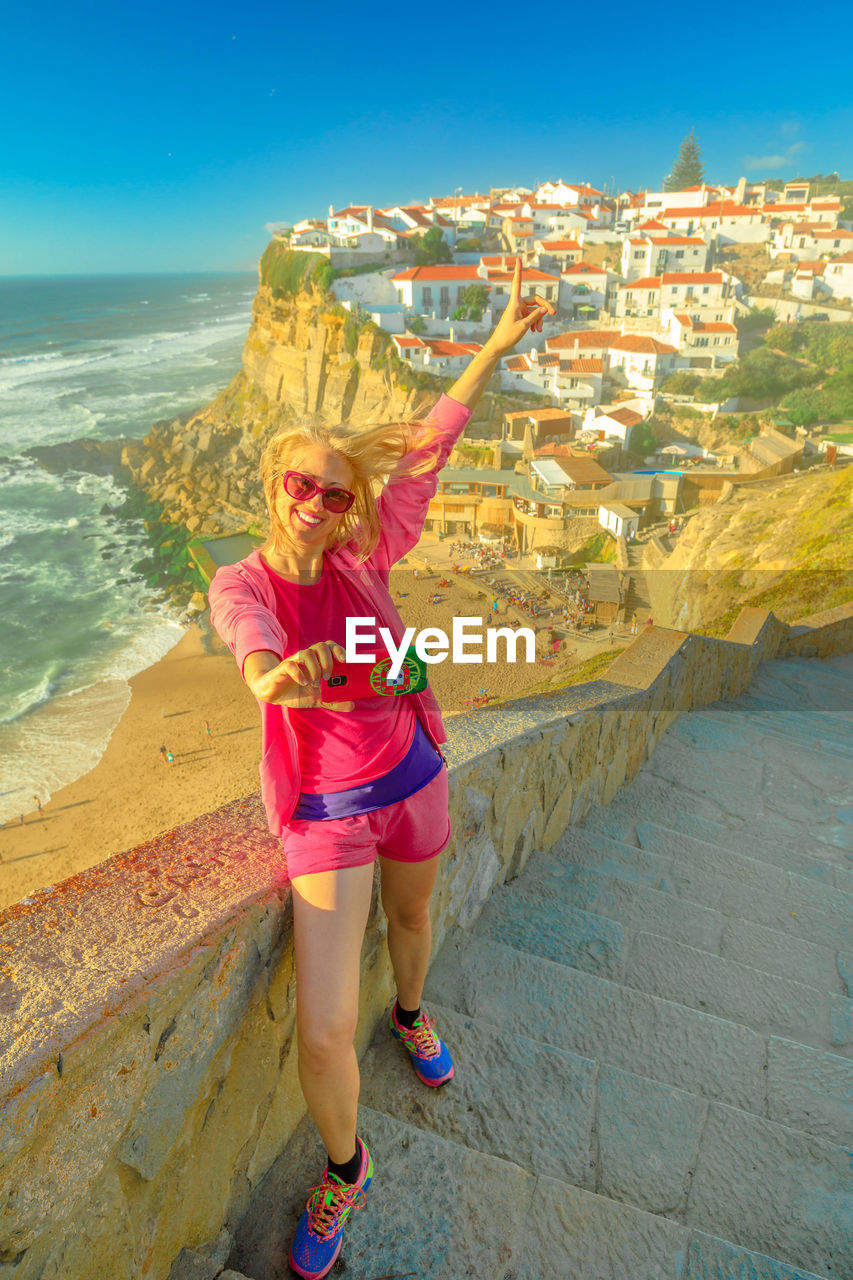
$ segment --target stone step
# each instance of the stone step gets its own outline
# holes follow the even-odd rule
[[[745,829],[730,828],[720,823],[698,818],[694,815],[674,813],[668,823],[656,821],[652,825],[677,837],[686,836],[756,860],[769,863],[836,887],[853,895],[853,870],[848,870],[844,864],[848,861],[844,855],[825,846],[812,850],[784,845],[777,841],[766,840]],[[644,820],[638,819],[628,827],[620,827],[621,834],[613,837],[630,844],[638,843],[638,827]]]
[[[767,1118],[788,1127],[801,1129],[832,1142],[853,1146],[853,1062],[846,1058],[781,1038],[770,1037],[768,1047]]]
[[[766,1058],[766,1038],[745,1027],[494,942],[455,929],[450,932],[428,976],[425,996],[471,1017],[492,1022],[498,1030],[514,1033],[521,1026],[528,1037],[583,1057],[590,1058],[759,1115],[766,1114],[766,1092],[763,1081]]]
[[[725,917],[722,913],[643,885],[589,871],[541,853],[532,856],[521,876],[512,883],[511,889],[497,890],[484,911],[500,912],[501,894],[516,893],[560,902],[635,929],[645,929],[755,968],[842,996],[853,996],[853,957],[745,920]],[[518,914],[521,909],[509,907],[505,910]]]
[[[656,776],[649,763],[614,798],[608,807],[592,806],[582,822],[583,829],[591,833],[595,831],[634,843],[637,821],[651,821],[704,838],[708,821],[736,832],[739,838],[747,840],[751,837],[797,851],[808,850],[816,859],[831,862],[837,867],[850,869],[851,861],[845,842],[853,832],[853,826],[836,823],[831,839],[820,839],[809,829],[799,831],[796,823],[778,820],[770,831],[764,818],[745,820],[731,817],[718,799],[696,793],[682,793],[669,779]]]
[[[677,861],[636,847],[624,845],[582,828],[569,828],[551,850],[551,855],[573,865],[661,890],[727,915],[750,920],[781,932],[834,949],[849,944],[850,927],[847,921],[813,906],[809,900],[813,889],[824,887],[802,877],[783,898],[760,891],[746,891],[735,877],[682,860]]]
[[[428,1008],[452,1053],[456,1071],[451,1088],[441,1090],[428,1106],[405,1052],[381,1024],[362,1063],[362,1103],[466,1146],[517,1163],[524,1169],[560,1179],[652,1212],[673,1215],[686,1207],[691,1177],[711,1104],[697,1095],[536,1041],[467,1016],[433,1001]],[[835,1167],[837,1147],[853,1130],[849,1106],[845,1107],[842,1091],[849,1086],[853,1067],[848,1061],[807,1049],[816,1061],[804,1061],[803,1047],[778,1039],[769,1058],[773,1092],[786,1119],[754,1117],[752,1145],[760,1148],[770,1133],[775,1151],[779,1140],[792,1141],[791,1130],[800,1128],[803,1145],[812,1137],[820,1138]],[[820,1085],[834,1069],[835,1078],[823,1093]],[[823,1132],[815,1132],[817,1120],[809,1111],[817,1112]]]
[[[815,1047],[846,1055],[850,1050],[853,1001],[777,976],[650,933],[636,933],[626,948],[624,983],[637,990],[741,1024],[765,1036],[784,1036]]]
[[[703,754],[722,751],[752,758],[765,754],[774,762],[781,761],[798,771],[804,768],[807,777],[846,784],[849,779],[848,757],[847,750],[839,753],[809,739],[808,753],[791,753],[791,732],[768,724],[762,713],[732,713],[733,704],[718,704],[684,713],[668,728],[667,735]]]
[[[829,879],[834,870],[831,864],[786,850],[777,855],[778,860],[767,860],[719,846],[694,836],[673,832],[657,823],[641,821],[636,826],[638,846],[646,850],[679,860],[685,860],[732,877],[744,886],[766,891],[780,897],[793,893],[806,896],[806,900],[812,905],[853,924],[853,895],[836,887]]]
[[[587,911],[565,907],[556,894],[548,898],[513,889],[497,890],[473,926],[470,933],[642,991],[749,1027],[761,1034],[784,1036],[843,1055],[849,1052],[853,1004],[847,998],[686,945],[664,936],[639,929],[632,930]]]
[[[561,1280],[735,1280],[822,1280],[843,1274],[842,1270],[809,1271],[778,1256],[773,1257],[703,1230],[575,1186],[549,1175],[528,1173],[516,1163],[466,1148],[365,1105],[359,1108],[358,1128],[374,1159],[374,1177],[363,1209],[350,1214],[337,1270],[354,1276],[385,1278],[414,1275],[420,1280],[446,1280],[465,1276],[493,1280],[541,1280],[545,1275]],[[316,1185],[325,1159],[312,1124],[306,1119],[253,1194],[250,1208],[237,1228],[228,1265],[265,1280],[289,1280],[287,1249],[310,1187]],[[424,1109],[431,1109],[452,1087],[423,1096]],[[781,1240],[786,1247],[797,1228],[783,1225]],[[705,1200],[712,1199],[712,1177],[699,1187]],[[818,1255],[822,1245],[816,1242],[809,1251]],[[695,1218],[698,1211],[688,1204],[687,1214]],[[751,1200],[760,1200],[752,1186]]]

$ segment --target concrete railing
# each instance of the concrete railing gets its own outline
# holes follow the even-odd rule
[[[278,841],[267,835],[259,802],[254,796],[228,805],[38,893],[0,914],[0,1275],[30,1280],[49,1275],[68,1280],[165,1280],[181,1248],[197,1248],[238,1222],[253,1188],[279,1154],[305,1111],[297,1078],[290,893]],[[788,627],[765,610],[744,609],[725,641],[652,627],[613,663],[605,679],[450,721],[452,842],[442,859],[432,907],[436,948],[452,925],[473,922],[495,885],[519,873],[533,849],[547,849],[594,805],[606,805],[648,758],[678,712],[742,692],[760,660],[791,654],[823,657],[853,649],[853,604]],[[358,1050],[364,1050],[393,995],[383,917],[375,895],[363,949]]]

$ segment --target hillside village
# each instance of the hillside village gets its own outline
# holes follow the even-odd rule
[[[794,323],[830,304],[835,321],[853,319],[853,228],[843,223],[841,196],[812,194],[810,182],[798,180],[776,188],[742,179],[733,188],[700,183],[682,189],[608,195],[586,183],[545,182],[533,190],[520,187],[382,208],[353,204],[276,232],[288,250],[324,256],[334,271],[334,293],[361,324],[370,321],[388,334],[397,360],[414,373],[452,379],[480,347],[507,300],[515,256],[523,262],[525,287],[557,305],[557,314],[500,364],[493,389],[526,407],[507,410],[497,432],[468,436],[444,470],[426,529],[441,535],[502,537],[521,553],[540,552],[539,561],[576,549],[601,530],[631,543],[641,530],[663,522],[672,534],[682,512],[718,501],[727,487],[783,475],[835,458],[838,446],[777,414],[761,414],[749,431],[713,431],[739,409],[756,407],[730,391],[721,375],[735,370],[759,317]],[[741,258],[751,264],[751,284],[737,271]]]

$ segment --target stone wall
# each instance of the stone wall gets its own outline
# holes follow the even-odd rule
[[[267,834],[259,801],[253,796],[211,813],[38,893],[0,914],[0,1280],[165,1280],[179,1251],[199,1247],[236,1224],[254,1187],[278,1155],[304,1112],[296,1071],[290,898],[278,843]],[[617,658],[603,680],[452,720],[450,741],[452,842],[443,858],[432,908],[437,948],[451,925],[473,921],[495,885],[519,873],[533,849],[548,849],[568,824],[580,822],[592,805],[605,805],[639,769],[678,712],[737,694],[747,687],[758,661],[787,653],[824,657],[853,648],[853,604],[789,626],[760,609],[744,609],[726,641],[651,627]],[[393,994],[381,913],[375,895],[363,948],[359,1050],[365,1049]]]

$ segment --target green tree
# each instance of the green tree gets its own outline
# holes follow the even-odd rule
[[[488,291],[485,285],[470,285],[461,291],[459,298],[459,305],[452,315],[453,320],[470,320],[476,322],[480,320],[488,304]]]
[[[419,336],[425,333],[427,329],[426,323],[424,319],[421,315],[414,315],[408,322],[407,327],[412,334]]]
[[[417,265],[434,265],[440,263],[452,261],[452,250],[445,240],[441,229],[437,227],[432,227],[422,236],[411,237],[415,248],[415,261]]]
[[[690,133],[682,142],[678,157],[671,172],[665,181],[664,186],[665,191],[678,191],[702,183],[704,176],[704,167],[702,163],[700,150],[692,129]]]

